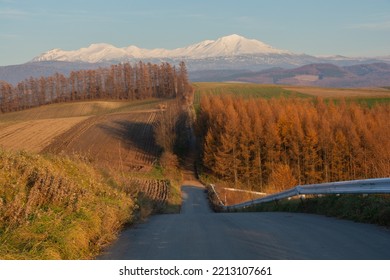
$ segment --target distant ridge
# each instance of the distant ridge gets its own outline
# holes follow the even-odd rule
[[[235,75],[233,79],[239,81],[266,84],[278,84],[301,85],[309,86],[330,87],[384,87],[390,85],[390,64],[386,63],[380,63],[364,64],[340,67],[333,64],[327,64],[312,64],[290,69],[271,69],[253,73],[247,73]]]

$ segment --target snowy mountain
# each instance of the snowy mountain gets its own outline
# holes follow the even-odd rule
[[[171,50],[163,49],[151,49],[153,50],[143,49],[133,45],[123,48],[119,48],[109,44],[93,44],[86,48],[82,48],[77,50],[67,51],[59,49],[54,49],[44,53],[34,58],[32,62],[43,61],[49,61],[88,62],[92,63],[112,61],[123,61],[137,59],[170,58],[180,58],[199,59],[215,57],[227,57],[245,55],[291,54],[290,52],[274,48],[260,41],[252,39],[248,39],[238,35],[234,34],[214,40],[207,40],[185,47]]]
[[[0,67],[0,80],[4,80],[15,84],[19,81],[31,77],[48,76],[57,73],[69,74],[72,70],[93,69],[118,63],[127,62],[135,63],[139,61],[156,63],[167,62],[177,66],[180,61],[185,61],[189,72],[189,76],[192,81],[222,81],[240,79],[260,82],[266,80],[271,83],[275,80],[279,81],[278,75],[285,75],[290,72],[276,70],[282,68],[288,70],[310,64],[333,64],[338,67],[342,67],[361,64],[384,63],[390,63],[390,56],[386,56],[374,58],[354,57],[347,57],[338,55],[326,56],[313,56],[305,54],[296,54],[285,50],[277,49],[260,41],[233,34],[214,40],[207,40],[188,46],[171,50],[165,49],[145,49],[132,45],[121,48],[105,43],[95,44],[76,50],[67,51],[60,49],[54,49],[41,54],[25,64]],[[373,71],[381,80],[385,76],[385,81],[390,80],[386,71]],[[272,75],[257,72],[265,70],[275,71]],[[370,76],[373,82],[379,79]],[[353,77],[347,74],[343,79]],[[328,82],[321,79],[318,83]],[[357,81],[356,76],[353,81]]]

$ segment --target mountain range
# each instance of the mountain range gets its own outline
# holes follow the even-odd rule
[[[232,80],[274,83],[289,83],[310,84],[314,82],[325,85],[326,75],[312,75],[312,77],[300,77],[294,80],[294,76],[288,72],[306,65],[318,65],[310,67],[325,69],[325,66],[320,67],[321,64],[332,65],[341,69],[340,71],[349,71],[347,67],[355,65],[369,65],[390,62],[390,56],[373,58],[355,58],[340,56],[332,56],[322,57],[303,54],[297,54],[287,50],[278,49],[258,40],[246,38],[235,34],[212,40],[207,40],[188,46],[171,50],[165,49],[145,49],[132,45],[127,47],[119,48],[107,43],[92,44],[87,47],[69,51],[58,49],[49,50],[35,57],[25,64],[0,67],[0,79],[14,84],[26,78],[51,75],[58,72],[68,75],[72,70],[91,69],[117,63],[142,61],[146,62],[159,63],[165,61],[176,65],[181,61],[186,61],[191,81],[206,81],[211,80],[215,81]],[[390,74],[385,71],[386,67],[376,67],[368,66],[367,69],[371,69],[370,75],[362,75],[369,77],[381,86],[389,84]],[[356,79],[356,74],[350,73],[339,77],[337,82],[328,84],[336,84],[342,86],[351,85],[358,80],[357,86],[369,86],[372,82],[367,83],[363,78]],[[379,77],[375,78],[378,71],[380,72]],[[277,78],[281,75],[286,78]]]
[[[245,38],[236,34],[223,37],[216,40],[207,40],[185,47],[171,50],[163,49],[145,49],[132,45],[123,48],[119,48],[109,44],[104,43],[98,44],[92,44],[88,47],[72,51],[66,51],[59,49],[54,49],[44,53],[34,58],[32,62],[43,61],[58,61],[87,62],[94,63],[112,61],[122,62],[127,60],[140,59],[167,58],[184,59],[201,59],[215,57],[231,57],[243,55],[266,54],[290,54],[290,52],[274,48],[260,41],[252,39]]]

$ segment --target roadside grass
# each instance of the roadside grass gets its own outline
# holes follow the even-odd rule
[[[136,205],[129,196],[105,180],[103,176],[88,164],[81,160],[49,155],[36,155],[23,152],[13,153],[0,150],[0,259],[92,259],[107,244],[114,239],[119,230],[127,223],[132,222]]]
[[[317,214],[360,222],[380,225],[390,227],[390,195],[351,195],[329,195],[318,197],[307,197],[304,199],[294,199],[275,202],[264,203],[257,206],[247,208],[242,211],[268,212],[273,211],[296,212]]]
[[[102,169],[101,171],[109,181],[116,185],[116,187],[126,192],[135,198],[136,203],[139,207],[137,209],[138,213],[136,218],[142,221],[146,220],[151,214],[170,214],[179,213],[181,208],[181,191],[182,175],[179,169],[163,167],[159,164],[157,162],[149,172],[135,172],[135,171],[124,173],[113,170],[108,171]],[[156,207],[155,202],[145,194],[139,195],[138,191],[140,186],[132,186],[133,182],[140,179],[141,180],[168,180],[168,198],[163,206],[159,205]],[[117,182],[121,182],[118,186]]]
[[[164,207],[158,211],[162,214],[172,214],[179,213],[181,208],[182,201],[181,194],[181,187],[183,179],[182,174],[180,170],[177,166],[170,166],[168,165],[163,167],[161,164],[156,164],[152,170],[148,173],[150,177],[157,179],[165,179],[169,180],[168,198]]]
[[[178,181],[174,180],[173,181],[169,181],[171,182],[169,191],[169,195],[167,203],[164,208],[161,211],[162,214],[173,214],[180,213],[181,206],[182,202],[181,191],[181,185]]]

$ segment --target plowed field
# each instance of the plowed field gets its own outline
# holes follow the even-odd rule
[[[147,171],[151,169],[153,163],[156,159],[158,154],[158,147],[154,144],[153,131],[153,123],[156,121],[157,111],[151,110],[139,112],[114,114],[92,117],[76,125],[63,134],[58,137],[48,146],[43,150],[46,152],[71,154],[76,153],[86,157],[102,167],[115,169],[121,171]]]
[[[25,150],[35,152],[43,152],[72,154],[76,153],[85,157],[100,166],[122,171],[149,171],[158,155],[159,148],[154,144],[153,125],[159,113],[158,106],[161,100],[147,100],[134,102],[102,101],[81,102],[61,104],[55,104],[18,112],[0,115],[0,147],[15,150]]]
[[[73,117],[71,118],[60,118],[54,119],[34,120],[9,124],[0,124],[0,147],[4,147],[5,149],[16,150],[26,150],[34,152],[41,152],[43,148],[50,144],[53,139],[54,138],[60,135],[78,123],[79,123],[89,117]]]

